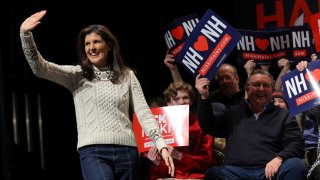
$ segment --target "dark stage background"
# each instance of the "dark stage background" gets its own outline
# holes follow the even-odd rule
[[[189,14],[196,13],[201,17],[210,8],[231,25],[237,28],[255,29],[254,25],[246,20],[245,11],[246,13],[245,1],[225,0],[194,0],[176,1],[172,0],[144,1],[89,1],[33,0],[13,0],[1,3],[0,11],[1,18],[0,54],[0,101],[1,159],[0,179],[8,180],[13,179],[70,179],[81,179],[80,165],[76,148],[77,139],[76,124],[72,95],[67,89],[48,81],[36,78],[33,74],[23,55],[19,37],[19,27],[23,20],[35,12],[46,9],[47,13],[42,22],[33,32],[39,50],[46,59],[58,64],[76,64],[75,44],[78,33],[81,29],[90,24],[102,24],[108,26],[119,39],[123,56],[127,64],[138,72],[137,76],[141,83],[147,99],[156,96],[162,96],[162,92],[172,80],[169,71],[163,63],[166,52],[163,30],[167,24],[176,19]],[[194,85],[193,80],[189,74],[180,68],[184,80]],[[234,64],[233,54],[226,60]],[[235,12],[242,15],[236,22]]]
[[[19,27],[24,19],[35,12],[46,9],[47,13],[42,22],[33,32],[39,50],[47,60],[60,64],[76,64],[76,57],[75,44],[78,33],[81,29],[90,24],[103,24],[109,27],[120,40],[122,54],[127,64],[138,72],[138,76],[147,99],[156,96],[162,96],[162,91],[171,83],[171,76],[169,71],[163,63],[166,51],[166,47],[163,35],[163,29],[170,22],[177,18],[193,13],[198,13],[200,18],[208,8],[212,8],[216,13],[232,24],[233,19],[232,10],[232,1],[227,2],[202,0],[191,0],[178,2],[166,0],[158,1],[88,1],[84,3],[73,1],[74,2],[41,0],[13,0],[1,6],[1,45],[0,58],[1,136],[1,179],[69,179],[81,179],[80,165],[76,148],[77,137],[75,115],[72,96],[68,90],[58,85],[48,81],[36,78],[33,74],[23,55],[21,48],[19,36]],[[182,74],[186,81],[193,83],[192,77],[181,69]],[[42,125],[37,121],[42,118]],[[38,129],[42,126],[42,131]]]

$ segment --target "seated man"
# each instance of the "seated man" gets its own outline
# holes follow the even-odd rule
[[[213,157],[212,155],[214,138],[211,136],[204,133],[201,129],[198,123],[197,117],[194,113],[190,113],[189,120],[189,146],[181,147],[170,148],[171,154],[174,160],[175,168],[176,169],[174,178],[179,179],[204,179],[204,173],[209,167],[213,165]],[[170,84],[168,88],[164,92],[165,100],[168,106],[175,105],[192,105],[195,94],[193,90],[191,85],[181,81],[179,82],[175,82]],[[167,174],[167,168],[163,160],[157,158],[158,154],[155,148],[151,148],[146,156],[153,162],[149,170],[149,175],[151,180],[158,179],[167,178],[171,178]]]
[[[205,132],[214,136],[223,137],[227,137],[224,166],[215,166],[208,169],[205,175],[205,179],[276,179],[301,180],[306,179],[306,169],[302,159],[304,156],[304,143],[302,134],[296,121],[289,113],[289,111],[275,107],[271,99],[271,95],[273,91],[274,83],[273,76],[267,71],[258,69],[253,71],[247,80],[247,85],[246,89],[248,98],[237,105],[231,106],[227,108],[220,108],[213,113],[213,110],[210,102],[207,98],[209,94],[209,80],[198,75],[196,79],[196,87],[201,97],[198,102],[198,113],[199,123],[201,127]]]

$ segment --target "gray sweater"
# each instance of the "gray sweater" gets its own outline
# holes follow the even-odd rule
[[[96,79],[89,81],[81,75],[81,68],[79,65],[75,66],[69,65],[58,65],[54,63],[46,61],[41,55],[37,49],[32,33],[27,33],[20,33],[23,51],[26,58],[34,74],[38,77],[52,81],[65,87],[72,93],[74,101],[76,116],[78,136],[78,140],[77,149],[86,145],[101,144],[114,144],[130,146],[137,146],[135,137],[133,132],[129,114],[129,105],[134,110],[144,131],[154,142],[158,150],[166,146],[164,139],[163,139],[157,122],[151,112],[147,104],[140,84],[137,78],[130,69],[127,76],[120,84],[114,84],[108,79],[102,80]],[[95,68],[96,73],[100,73],[98,69]]]

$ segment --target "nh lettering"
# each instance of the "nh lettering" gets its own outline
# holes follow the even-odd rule
[[[211,17],[200,31],[205,37],[214,43],[215,43],[218,38],[224,33],[223,29],[226,29],[227,27],[226,25],[214,16],[212,15]],[[188,50],[184,56],[182,62],[192,73],[195,73],[195,71],[198,67],[203,58],[197,51],[193,49],[193,46],[190,46]]]
[[[298,75],[293,77],[286,81],[285,80],[285,85],[289,98],[292,98],[290,97],[295,96],[303,92],[304,91],[308,90],[307,87],[305,79],[303,73],[301,73]]]
[[[185,22],[182,23],[182,27],[184,28],[184,31],[188,37],[198,22],[199,21],[196,17],[196,19],[189,20]],[[176,44],[176,43],[170,31],[167,31],[165,34],[165,41],[167,45],[168,48],[169,46],[169,49],[175,46]]]

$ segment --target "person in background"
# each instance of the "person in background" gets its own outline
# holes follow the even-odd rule
[[[231,64],[227,63],[223,63],[218,70],[215,79],[217,80],[219,87],[218,89],[210,93],[209,98],[212,103],[213,109],[216,104],[215,102],[222,103],[226,106],[234,105],[240,102],[245,96],[245,91],[240,88],[239,81],[239,76],[236,67]],[[183,81],[180,74],[176,64],[174,62],[175,60],[171,54],[167,54],[164,60],[164,63],[169,69],[173,79],[173,82]],[[218,151],[224,152],[225,144],[226,141],[225,138],[215,137],[215,141],[214,143],[215,149],[220,150]]]
[[[189,146],[179,147],[174,148],[169,146],[170,148],[171,155],[174,159],[174,163],[176,168],[174,179],[203,179],[205,170],[211,166],[215,164],[212,156],[213,148],[213,144],[214,138],[211,136],[204,133],[201,129],[198,123],[197,116],[190,112],[189,119]],[[191,85],[180,81],[171,83],[168,88],[164,92],[165,100],[168,106],[181,105],[192,105],[195,94],[193,89]],[[163,161],[158,158],[158,154],[155,148],[150,148],[147,154],[147,156],[153,163],[149,169],[150,180],[168,178]]]
[[[308,175],[307,176],[309,180],[319,180],[320,178],[320,143],[318,140],[318,144],[316,150],[317,151],[312,152],[312,151],[307,154],[308,156],[308,158],[310,162],[310,167],[308,171]],[[314,115],[316,122],[318,127],[320,127],[320,106],[318,105],[310,110],[312,114],[313,115]],[[320,137],[319,130],[318,128],[318,138]],[[312,158],[311,161],[309,158]]]
[[[284,179],[291,180],[293,179],[302,180],[306,178],[306,170],[302,159],[304,156],[304,143],[302,134],[296,121],[289,113],[289,111],[275,107],[271,99],[274,85],[274,81],[272,75],[267,71],[256,68],[250,75],[246,83],[247,99],[236,105],[217,109],[214,111],[208,98],[209,94],[209,80],[198,75],[196,78],[196,88],[201,96],[198,102],[198,115],[200,127],[207,133],[214,136],[227,137],[224,166],[215,166],[208,169],[205,174],[205,179]]]
[[[275,85],[275,89],[278,90],[282,90],[282,86],[281,77],[287,73],[289,73],[291,70],[292,61],[291,63],[288,59],[282,58],[278,60],[278,67],[282,69],[281,70],[276,81]],[[311,62],[315,61],[316,59],[317,61],[317,56],[316,54],[312,54],[310,57]]]
[[[318,131],[318,125],[313,114],[310,110],[306,110],[306,111],[299,113],[295,116],[300,128],[303,133],[303,138],[304,136],[306,155],[305,162],[307,167],[309,168],[313,164],[316,159],[317,154],[318,136],[319,132]],[[294,62],[290,62],[288,59],[282,58],[278,61],[278,64],[279,68],[282,68],[277,78],[275,85],[275,89],[278,90],[282,90],[283,88],[281,80],[281,77],[287,73],[291,72],[291,67],[293,63]],[[317,55],[313,53],[310,57],[310,61],[312,62],[316,60],[317,60]],[[288,105],[287,103],[287,106],[289,109]]]
[[[307,111],[312,115],[309,115],[314,117],[305,124],[306,129],[310,130],[309,131],[309,137],[306,141],[307,145],[307,155],[309,162],[310,167],[309,168],[307,176],[309,180],[319,180],[320,178],[320,143],[319,139],[320,135],[319,133],[320,117],[320,106],[318,105]],[[308,65],[308,61],[302,61],[297,64],[296,68],[300,71],[302,71],[306,69]],[[316,55],[313,55],[312,61],[314,61],[317,59]],[[312,136],[310,136],[316,133],[314,132],[318,132],[317,137]],[[314,143],[317,142],[317,147],[315,150],[315,147]],[[316,137],[319,141],[315,141]],[[317,126],[313,125],[314,122]]]
[[[218,70],[216,75],[216,79],[218,83],[219,87],[219,89],[211,93],[209,97],[208,97],[211,102],[217,102],[222,103],[227,106],[233,105],[237,104],[243,100],[245,95],[245,91],[239,87],[239,78],[236,67],[232,65],[227,63],[223,63]]]
[[[301,129],[304,138],[306,155],[305,156],[305,163],[308,168],[315,162],[317,155],[318,134],[319,134],[317,125],[314,114],[309,110],[306,111],[295,116],[297,120],[298,124]],[[283,109],[289,109],[289,107],[285,98],[284,92],[279,90],[275,90],[272,94],[272,98],[274,102],[275,106],[276,106]]]
[[[274,90],[272,93],[272,99],[274,103],[275,106],[283,109],[288,110],[289,107],[288,106],[287,102],[285,98],[284,92],[279,90]]]
[[[83,178],[87,180],[100,179],[111,179],[132,180],[137,178],[136,164],[138,159],[138,154],[136,140],[132,128],[132,122],[130,121],[129,112],[130,104],[136,114],[144,131],[153,141],[157,149],[165,163],[164,169],[170,176],[174,176],[175,168],[167,146],[162,136],[158,125],[147,104],[139,82],[134,73],[129,67],[125,66],[120,54],[120,49],[118,40],[107,27],[98,24],[90,25],[80,31],[77,44],[79,59],[79,65],[59,65],[48,61],[42,57],[37,48],[31,31],[37,27],[41,22],[39,21],[46,15],[46,9],[32,15],[24,20],[20,27],[20,37],[24,54],[34,74],[38,77],[52,81],[67,88],[73,95],[77,120],[78,141],[77,146],[80,157]]]
[[[166,106],[166,104],[163,98],[162,97],[154,96],[156,97],[152,97],[148,102],[149,107],[152,108],[161,107]]]
[[[223,63],[218,70],[216,75],[216,79],[219,85],[219,89],[215,91],[210,93],[210,97],[209,97],[212,102],[220,102],[227,106],[236,104],[240,102],[244,97],[245,91],[240,88],[239,85],[239,79],[238,72],[236,68],[236,67],[231,64],[227,63]],[[166,54],[166,56],[164,60],[164,63],[168,68],[169,69],[173,79],[173,82],[183,81],[178,69],[177,65],[174,62],[175,60],[171,54]]]

